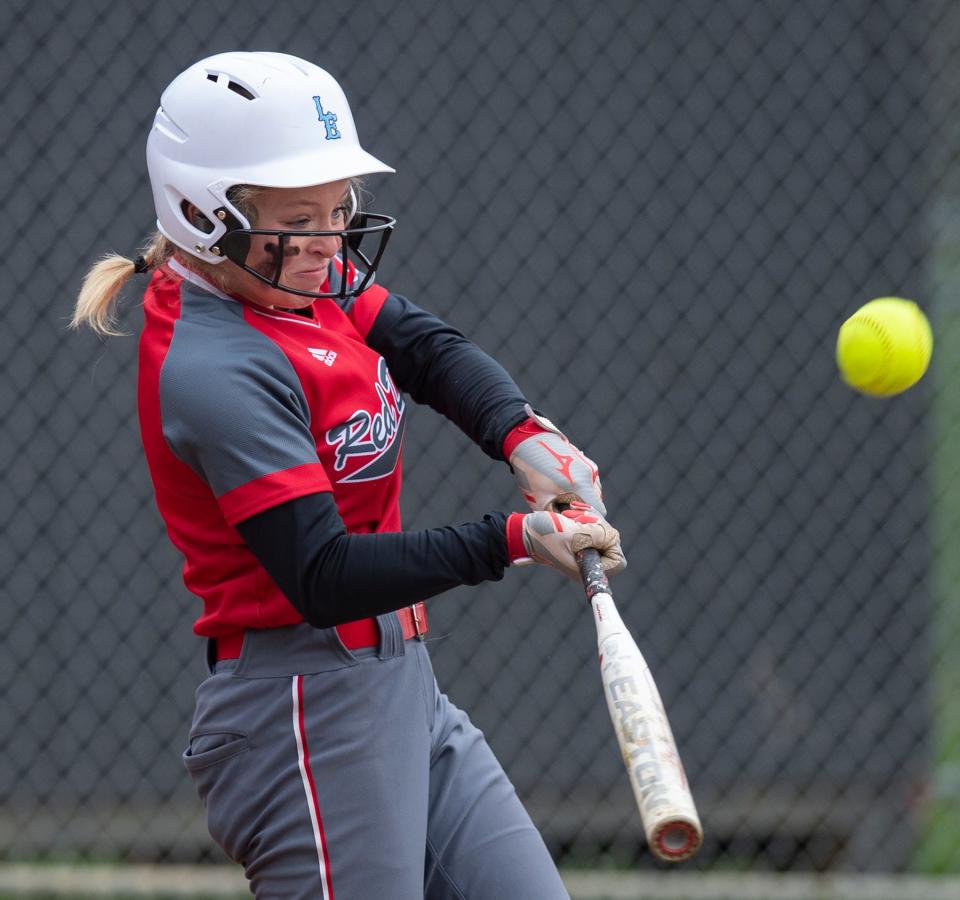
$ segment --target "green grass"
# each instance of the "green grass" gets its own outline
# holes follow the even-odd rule
[[[933,874],[960,872],[960,377],[960,247],[953,253],[941,252],[933,281],[941,286],[933,304],[935,345],[930,374],[934,386],[932,481],[934,561],[932,584],[934,595],[934,618],[932,630],[934,668],[931,701],[933,706],[934,732],[932,785],[915,862],[916,871]]]

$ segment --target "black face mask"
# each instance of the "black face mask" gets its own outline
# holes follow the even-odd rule
[[[245,228],[225,207],[215,211],[218,219],[226,223],[228,230],[210,249],[213,254],[224,256],[265,284],[289,293],[304,297],[345,299],[359,295],[374,282],[376,271],[396,223],[395,219],[386,215],[358,212],[344,230],[320,231],[282,231]],[[338,281],[338,290],[306,291],[283,283],[283,261],[299,254],[301,248],[291,242],[301,238],[336,236],[340,242],[341,271],[337,273],[332,265],[328,288]],[[266,244],[267,257],[253,265],[248,261],[252,236],[262,236],[275,239]]]

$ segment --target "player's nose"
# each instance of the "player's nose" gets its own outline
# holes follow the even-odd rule
[[[340,238],[332,235],[325,235],[323,236],[316,236],[311,239],[308,249],[310,253],[330,259],[337,255],[340,251]]]

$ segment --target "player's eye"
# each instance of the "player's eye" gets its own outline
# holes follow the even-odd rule
[[[285,223],[288,226],[295,229],[304,230],[310,225],[310,219],[305,216],[298,217]]]

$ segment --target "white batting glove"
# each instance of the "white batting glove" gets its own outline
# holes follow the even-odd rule
[[[522,494],[532,510],[543,510],[549,508],[550,502],[559,495],[573,494],[605,516],[606,510],[603,500],[598,467],[574,445],[547,419],[538,415],[528,406],[527,411],[530,418],[512,430],[505,443],[511,445],[508,460]]]
[[[547,510],[524,514],[515,513],[508,517],[507,528],[508,551],[513,563],[519,565],[534,562],[550,566],[579,583],[580,575],[575,555],[577,551],[590,547],[594,548],[600,553],[604,572],[615,575],[626,567],[626,561],[620,548],[619,533],[598,511],[587,504],[573,500],[563,512]]]

